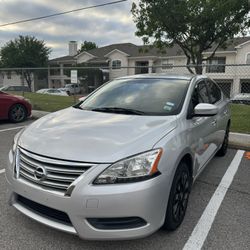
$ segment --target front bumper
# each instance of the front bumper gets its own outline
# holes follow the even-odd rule
[[[169,191],[166,179],[163,174],[146,181],[128,184],[114,185],[92,185],[92,180],[108,165],[98,165],[82,176],[82,180],[78,182],[70,197],[66,197],[58,194],[49,192],[42,188],[34,185],[23,180],[14,178],[13,169],[9,164],[6,169],[6,176],[9,192],[9,200],[10,204],[20,211],[20,212],[37,221],[56,229],[70,233],[76,234],[83,239],[96,239],[100,240],[121,239],[132,239],[144,237],[151,234],[159,229],[164,221]],[[90,218],[126,218],[129,217],[138,217],[146,221],[145,225],[136,228],[116,229],[99,229],[90,224],[87,219]],[[71,224],[66,223],[49,218],[28,208],[18,201],[18,197],[20,196],[44,206],[64,212],[69,217]]]

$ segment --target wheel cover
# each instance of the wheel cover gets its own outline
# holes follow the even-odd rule
[[[12,120],[16,121],[19,122],[17,121],[22,121],[25,117],[25,111],[22,105],[16,104],[18,105],[16,105],[11,109],[11,113],[10,113]]]
[[[180,222],[183,220],[187,206],[189,194],[190,192],[190,185],[189,176],[187,172],[185,171],[183,171],[179,177],[177,181],[176,188],[173,200],[173,205],[172,209],[173,213],[173,217],[176,222]]]

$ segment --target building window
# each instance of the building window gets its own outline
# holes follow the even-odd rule
[[[225,73],[225,67],[226,61],[226,57],[215,57],[209,60],[208,61],[209,66],[206,67],[206,72],[209,73]]]
[[[112,69],[121,69],[121,60],[113,60],[112,63]]]
[[[162,59],[162,70],[174,69],[173,68],[173,64],[174,66],[173,60],[168,59],[164,59],[163,61]]]
[[[241,93],[250,93],[250,80],[241,80]]]
[[[149,65],[149,62],[147,61],[137,61],[136,63],[135,61],[135,66],[136,66],[135,70],[135,74],[148,74],[149,72],[149,67],[148,69]]]
[[[249,52],[246,56],[246,64],[250,64],[250,54]]]

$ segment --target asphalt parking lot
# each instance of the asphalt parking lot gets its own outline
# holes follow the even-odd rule
[[[171,233],[161,230],[146,238],[142,239],[127,241],[85,241],[80,239],[76,236],[60,232],[35,222],[23,215],[7,204],[6,189],[6,183],[4,174],[4,170],[7,159],[7,155],[12,143],[14,135],[19,131],[21,127],[29,124],[34,121],[31,120],[20,124],[10,124],[6,122],[0,122],[0,229],[0,249],[110,249],[144,249],[198,249],[202,247],[202,249],[250,249],[250,158],[248,159],[246,152],[230,149],[225,157],[221,158],[215,157],[209,164],[197,180],[193,186],[185,219],[180,228],[176,231]],[[237,156],[239,164],[235,163]]]

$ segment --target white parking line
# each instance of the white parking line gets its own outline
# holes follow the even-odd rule
[[[14,130],[20,129],[26,127],[24,126],[19,126],[21,127],[17,127],[5,129],[0,130],[0,132],[2,132]]]
[[[192,233],[185,245],[183,250],[200,250],[202,247],[210,230],[219,208],[227,192],[227,191],[231,184],[240,164],[242,158],[244,154],[244,151],[238,150],[235,156],[223,177],[220,183],[208,204]]]
[[[0,172],[0,174],[5,173],[5,169],[1,169]]]

